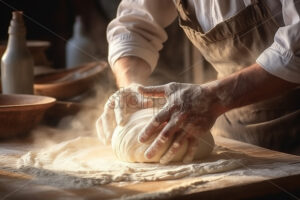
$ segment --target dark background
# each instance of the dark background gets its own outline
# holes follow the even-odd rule
[[[102,27],[98,34],[98,43],[100,39],[102,48],[98,52],[100,57],[106,57],[107,44],[104,36],[106,26],[111,19],[115,14],[116,8],[119,2],[118,0],[102,0],[104,1],[88,0],[85,1],[81,0],[27,0],[0,0],[0,11],[1,15],[0,22],[0,40],[7,40],[8,36],[7,32],[11,16],[11,12],[15,10],[22,10],[24,13],[24,18],[27,30],[27,40],[46,40],[51,42],[51,47],[48,49],[47,54],[48,58],[53,62],[53,67],[60,68],[65,66],[65,45],[67,40],[72,36],[74,19],[76,15],[81,15],[87,30],[91,30],[95,28],[91,27],[97,22],[97,30]],[[104,5],[105,1],[109,3],[108,5]]]
[[[0,22],[0,40],[7,40],[8,36],[7,32],[11,16],[11,12],[15,10],[20,10],[24,11],[24,18],[27,31],[27,40],[44,40],[49,41],[51,45],[46,52],[48,60],[50,60],[52,68],[65,68],[65,49],[66,41],[72,36],[74,19],[77,15],[81,16],[86,30],[91,38],[95,43],[97,47],[97,57],[101,59],[107,59],[107,54],[106,27],[109,22],[115,17],[117,8],[120,0],[28,0],[0,0],[0,11],[1,15]],[[153,84],[161,84],[173,81],[180,82],[203,82],[208,80],[215,76],[203,76],[205,70],[209,69],[208,64],[197,51],[193,48],[191,44],[185,37],[183,31],[178,27],[177,19],[173,24],[166,28],[168,35],[168,39],[163,49],[160,54],[160,58],[156,69],[151,77],[153,81],[149,81]]]

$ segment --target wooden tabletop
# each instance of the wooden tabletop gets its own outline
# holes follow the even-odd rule
[[[262,197],[270,199],[282,198],[287,199],[296,199],[300,197],[300,173],[284,176],[280,175],[271,178],[265,177],[250,176],[240,177],[226,177],[217,180],[204,182],[200,177],[195,177],[176,180],[138,183],[130,183],[122,184],[116,183],[88,188],[74,188],[64,189],[44,184],[38,184],[33,181],[31,176],[21,173],[17,173],[4,170],[0,170],[0,199],[41,199],[45,200],[50,199],[115,199],[115,198],[135,196],[136,199],[144,197],[146,199],[152,198],[157,199],[163,199],[167,198],[176,199],[229,199],[260,198]],[[244,153],[248,156],[253,158],[254,164],[262,164],[283,163],[283,166],[286,165],[299,167],[300,157],[298,156],[273,151],[233,140],[220,137],[215,137],[216,144],[223,147],[236,151]],[[192,183],[193,188],[184,193],[181,186],[185,183]],[[173,191],[175,195],[168,195],[168,189],[177,188]]]

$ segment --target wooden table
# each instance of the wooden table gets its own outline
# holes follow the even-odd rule
[[[120,184],[116,183],[91,188],[79,189],[63,189],[47,185],[42,185],[34,183],[29,175],[18,173],[13,173],[6,170],[0,170],[0,199],[41,199],[45,200],[50,199],[111,199],[118,198],[124,195],[130,196],[152,192],[159,192],[182,184],[189,181],[200,182],[199,177],[190,178],[168,181],[162,181],[139,183]],[[226,179],[226,178],[203,184],[198,188],[196,183],[194,188],[186,193],[181,193],[179,188],[177,195],[170,198],[173,199],[203,199],[233,199],[258,198],[275,199],[281,197],[285,199],[296,199],[300,197],[300,173],[282,177],[279,176],[271,179],[264,177],[248,177],[232,179]],[[215,136],[216,144],[237,151],[242,152],[254,158],[256,164],[263,163],[283,162],[287,165],[291,165],[300,166],[300,157],[298,156],[273,151],[233,140]],[[158,197],[156,199],[168,197],[168,195]]]

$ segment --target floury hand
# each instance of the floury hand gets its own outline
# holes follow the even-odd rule
[[[139,134],[139,142],[144,143],[148,142],[151,137],[157,134],[158,135],[145,153],[145,157],[149,159],[156,155],[157,152],[167,143],[171,140],[173,141],[169,148],[160,160],[161,163],[169,163],[187,139],[188,143],[188,148],[183,161],[186,162],[191,162],[194,158],[198,143],[198,138],[203,134],[209,131],[218,116],[222,114],[223,108],[219,104],[217,98],[210,88],[212,84],[198,85],[194,84],[172,83],[160,86],[148,87],[139,87],[140,93],[148,97],[163,97],[167,99],[167,103],[165,105]],[[158,128],[164,125],[164,127],[160,132]]]

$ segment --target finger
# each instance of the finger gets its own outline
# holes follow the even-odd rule
[[[154,103],[152,99],[148,98],[144,98],[146,99],[143,99],[141,104],[139,104],[143,106],[141,107],[145,109],[147,108],[151,108],[154,107]]]
[[[186,140],[187,135],[183,132],[179,132],[181,133],[178,135],[173,143],[169,149],[163,156],[160,160],[161,165],[162,164],[166,164],[172,161],[176,155],[178,151],[182,148],[183,145]]]
[[[148,141],[152,136],[153,135],[155,134],[157,129],[161,124],[169,120],[171,114],[168,108],[166,107],[158,112],[145,127],[140,133],[138,137],[138,141],[142,143],[144,143]]]
[[[104,135],[102,122],[102,118],[101,116],[97,119],[96,124],[96,129],[98,137],[103,144],[105,143],[104,140],[105,135],[104,137]]]
[[[158,151],[167,143],[171,140],[172,140],[174,134],[179,128],[182,122],[182,120],[181,118],[176,116],[173,120],[172,118],[163,129],[154,141],[150,146],[145,152],[145,157],[149,159],[150,159],[157,154]]]
[[[119,96],[119,97],[115,99],[115,104],[114,111],[116,122],[117,124],[122,126],[123,125],[125,124],[127,120],[126,121],[127,116],[126,118],[127,108],[126,104],[125,100],[126,102],[126,97],[122,95]]]
[[[105,137],[105,144],[110,144],[110,142],[114,129],[116,125],[115,117],[114,114],[114,110],[113,108],[115,105],[116,104],[111,101],[109,102],[107,102],[105,106],[104,111],[101,118],[102,118],[102,122],[103,130]]]
[[[188,147],[187,152],[183,160],[183,163],[189,163],[193,161],[197,150],[199,144],[197,138],[191,137],[188,140]]]
[[[162,85],[160,86],[150,86],[146,87],[140,86],[138,88],[139,93],[140,93],[145,96],[152,97],[165,97],[165,90],[166,86]]]
[[[183,122],[184,118],[184,116],[177,114],[179,113],[174,113],[173,116],[175,117],[171,117],[171,118],[167,124],[159,134],[159,136],[157,136],[161,138],[161,140],[166,141],[173,138],[174,134],[179,130]]]

